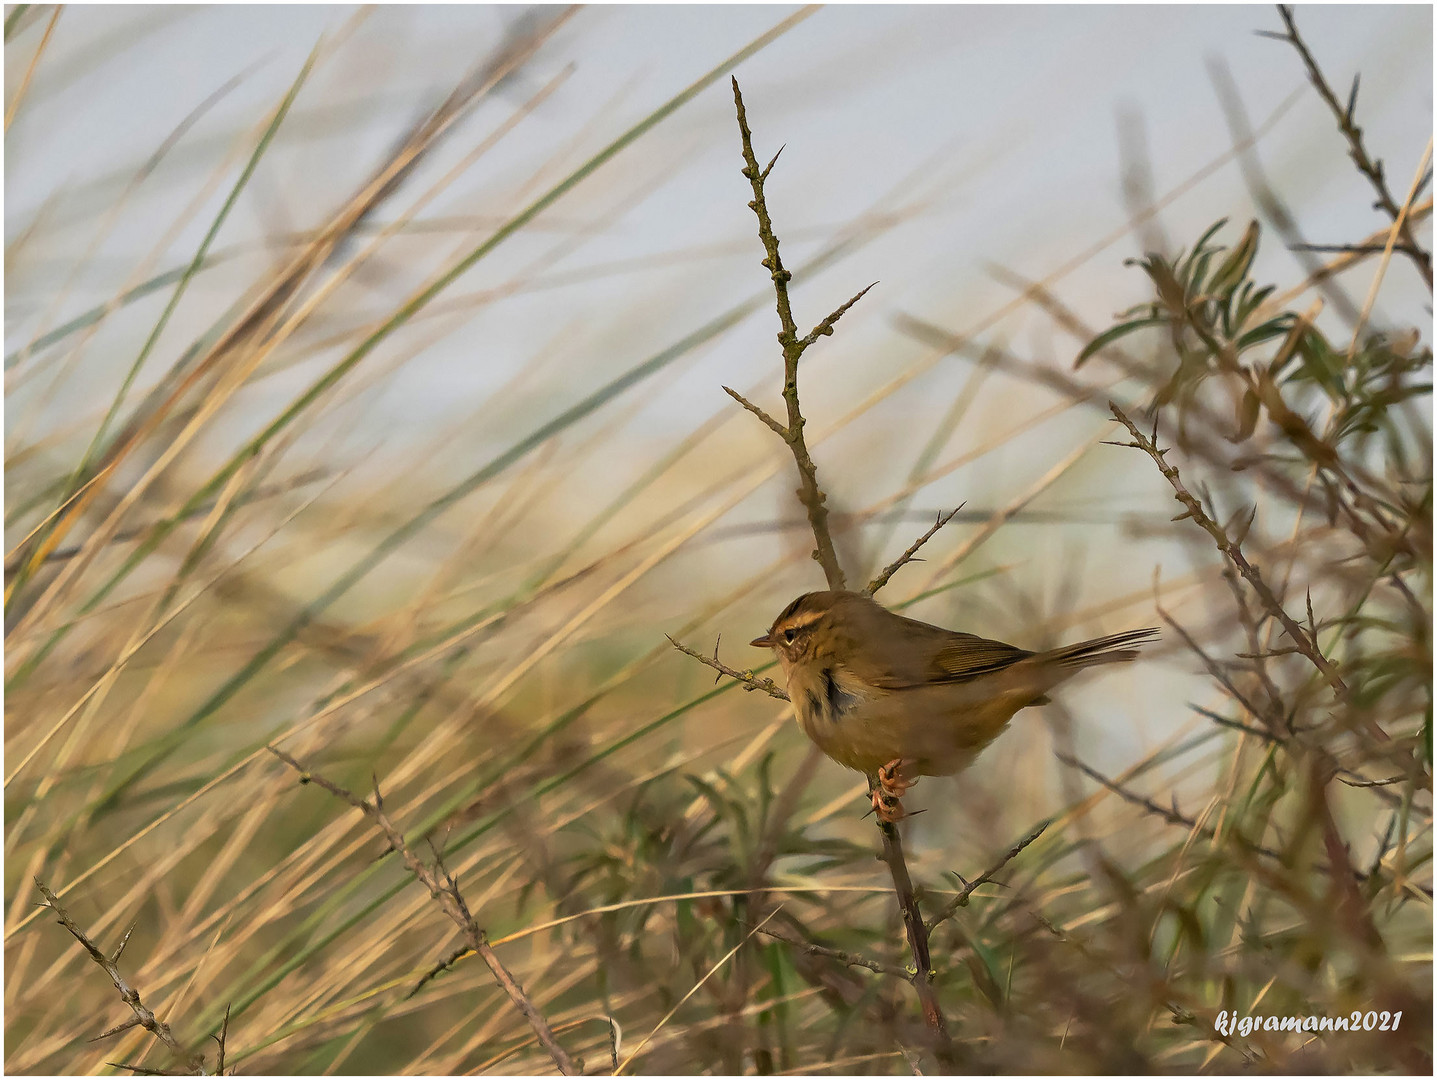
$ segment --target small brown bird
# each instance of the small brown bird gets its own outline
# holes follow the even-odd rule
[[[1039,653],[965,633],[948,630],[892,613],[867,596],[842,590],[803,594],[782,610],[766,634],[750,644],[775,650],[784,670],[789,694],[802,730],[832,759],[871,778],[873,806],[881,819],[892,823],[904,815],[899,799],[920,775],[950,775],[961,771],[1002,732],[1018,709],[1048,703],[1047,691],[1086,667],[1136,659],[1139,645],[1157,636],[1157,629],[1134,630]]]

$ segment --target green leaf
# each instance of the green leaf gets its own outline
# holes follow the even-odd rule
[[[1185,260],[1180,260],[1180,272],[1186,274],[1196,257],[1204,251],[1209,240],[1228,223],[1228,218],[1221,218],[1201,236],[1192,250]]]
[[[8,42],[13,34],[18,23],[31,5],[27,4],[16,4],[9,15],[5,18],[3,35],[4,41]]]
[[[1238,244],[1216,270],[1206,290],[1212,295],[1225,298],[1231,294],[1246,277],[1255,256],[1258,247],[1260,228],[1257,220],[1252,220]]]
[[[1285,336],[1291,329],[1293,316],[1289,315],[1282,315],[1247,332],[1240,336],[1235,344],[1237,352],[1241,353],[1257,345],[1273,339]]]
[[[1145,317],[1115,326],[1100,334],[1087,344],[1074,361],[1074,368],[1079,367],[1095,354],[1126,335],[1142,328],[1165,325],[1168,321],[1166,317]]]

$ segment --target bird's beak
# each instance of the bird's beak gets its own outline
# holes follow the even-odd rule
[[[774,643],[768,634],[762,636],[754,639],[749,644],[754,647],[767,648],[773,647]]]

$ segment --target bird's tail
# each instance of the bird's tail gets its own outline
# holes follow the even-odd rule
[[[1155,628],[1145,628],[1097,638],[1054,650],[1050,655],[1052,662],[1066,667],[1081,668],[1109,663],[1131,661],[1137,658],[1140,646],[1157,638],[1160,632]]]

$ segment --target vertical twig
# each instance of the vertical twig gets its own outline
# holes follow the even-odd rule
[[[744,161],[743,176],[749,180],[755,198],[748,204],[758,218],[758,231],[767,255],[761,264],[771,272],[780,324],[778,338],[784,356],[784,397],[788,424],[781,423],[725,385],[724,390],[783,439],[793,455],[801,479],[797,494],[807,513],[816,544],[814,558],[822,567],[830,589],[845,590],[846,581],[830,536],[825,496],[818,484],[816,469],[803,437],[804,418],[800,406],[797,378],[799,358],[818,338],[830,336],[838,319],[869,290],[865,288],[818,323],[810,333],[800,339],[788,296],[789,273],[783,266],[764,195],[764,184],[778,157],[777,153],[763,170],[758,166],[739,85],[733,78],[734,99]],[[895,825],[880,822],[884,863],[889,866],[916,969],[912,980],[934,1041],[935,1054],[946,1068],[953,1065],[952,1049],[942,1012],[930,982],[931,963],[927,929],[921,914]],[[894,571],[917,550],[919,541],[887,573]]]
[[[899,901],[906,934],[916,969],[911,978],[922,1008],[925,1020],[935,1039],[935,1052],[944,1065],[952,1065],[952,1048],[944,1017],[930,981],[933,974],[927,927],[922,917],[903,853],[901,839],[895,824],[880,821],[879,825],[883,839],[882,858],[889,868]]]
[[[755,198],[748,204],[758,219],[758,233],[767,254],[761,265],[768,269],[773,282],[780,325],[778,338],[784,356],[784,397],[788,422],[784,426],[725,386],[725,390],[757,415],[785,439],[793,455],[800,477],[799,498],[808,516],[816,541],[815,559],[820,563],[830,589],[843,590],[847,585],[830,535],[825,493],[819,487],[814,463],[808,451],[803,432],[805,421],[800,408],[797,379],[800,356],[820,337],[831,336],[836,321],[873,286],[865,288],[822,320],[810,333],[800,339],[791,309],[787,285],[792,276],[783,266],[779,251],[779,241],[773,230],[764,195],[764,183],[777,160],[778,154],[761,171],[756,160],[739,85],[734,77],[732,84],[745,164],[741,174],[749,181]]]

